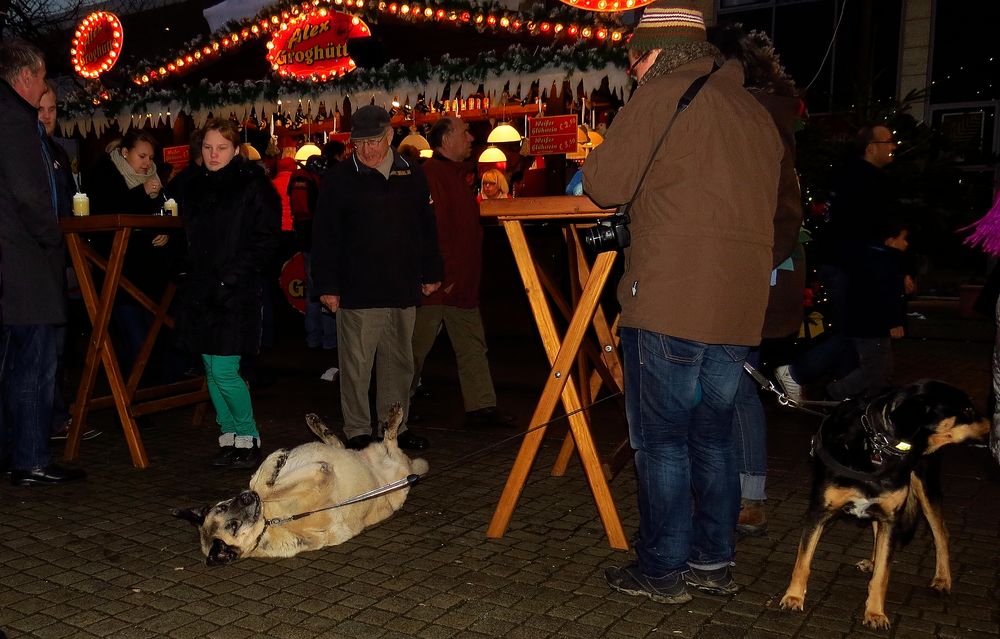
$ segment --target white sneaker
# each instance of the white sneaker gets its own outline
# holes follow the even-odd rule
[[[803,398],[802,387],[795,379],[791,373],[789,365],[774,367],[774,377],[788,398],[796,402],[802,402]]]
[[[326,381],[333,382],[337,377],[339,373],[339,369],[335,367],[331,367],[321,375],[320,379]]]

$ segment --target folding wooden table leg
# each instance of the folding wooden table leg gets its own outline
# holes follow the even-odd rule
[[[551,417],[560,396],[568,413],[580,410],[580,401],[570,373],[586,331],[615,258],[613,253],[601,253],[564,337],[560,342],[520,221],[503,221],[547,353],[554,353],[552,369],[530,423],[529,430],[546,423]],[[586,422],[580,413],[574,413],[569,419],[585,473],[610,544],[614,548],[627,549],[627,543]],[[544,426],[526,434],[487,532],[488,537],[500,537],[505,532],[545,432]]]
[[[88,265],[84,265],[84,273],[78,273],[82,292],[93,326],[93,331],[85,362],[83,374],[74,409],[74,413],[65,453],[66,459],[75,459],[78,454],[79,438],[93,390],[99,363],[103,365],[134,466],[141,469],[148,467],[148,458],[131,411],[128,395],[107,330],[120,279],[125,254],[131,233],[131,228],[122,228],[115,232],[100,298],[97,298],[92,275]],[[80,238],[75,238],[76,250],[71,249],[71,253],[81,257]],[[74,256],[74,265],[78,260]]]

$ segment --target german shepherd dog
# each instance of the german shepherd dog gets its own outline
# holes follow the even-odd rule
[[[249,488],[233,498],[213,505],[173,511],[174,516],[190,521],[199,529],[201,548],[210,566],[227,564],[246,557],[291,557],[299,553],[345,542],[368,527],[384,520],[401,508],[408,494],[408,487],[345,506],[329,509],[333,505],[414,474],[424,475],[429,467],[424,459],[410,459],[397,445],[398,428],[402,421],[403,409],[397,404],[391,410],[388,422],[383,424],[384,439],[358,451],[346,449],[337,436],[313,413],[306,416],[307,425],[322,441],[276,451],[267,457],[252,477]],[[293,516],[320,511],[297,519]]]
[[[802,610],[812,560],[823,529],[832,517],[842,511],[857,518],[872,518],[874,545],[871,559],[857,563],[860,570],[871,573],[863,624],[874,629],[889,629],[890,622],[884,611],[892,549],[911,540],[921,511],[927,520],[935,543],[937,568],[929,587],[946,594],[951,588],[947,531],[942,516],[939,455],[935,454],[941,447],[971,439],[984,439],[991,424],[976,411],[966,393],[941,381],[921,380],[903,389],[889,391],[868,402],[846,400],[826,419],[813,439],[814,476],[810,502],[790,583],[780,603],[782,609]]]

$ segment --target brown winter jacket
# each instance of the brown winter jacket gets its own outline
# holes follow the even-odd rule
[[[621,325],[712,344],[751,345],[759,344],[772,264],[773,227],[782,144],[769,115],[742,86],[743,75],[738,63],[728,62],[705,84],[689,108],[678,117],[664,145],[660,149],[631,210],[631,247],[625,250],[625,272],[617,290],[622,309]],[[614,207],[627,202],[679,99],[696,78],[711,71],[712,60],[706,57],[689,63],[640,87],[614,120],[604,143],[593,151],[584,166],[584,190],[601,207]]]

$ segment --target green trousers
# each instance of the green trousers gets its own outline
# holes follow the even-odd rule
[[[251,436],[259,439],[259,435],[253,414],[249,389],[246,383],[239,374],[240,356],[223,356],[202,354],[209,394],[216,412],[216,419],[223,434],[233,433],[237,436]]]

